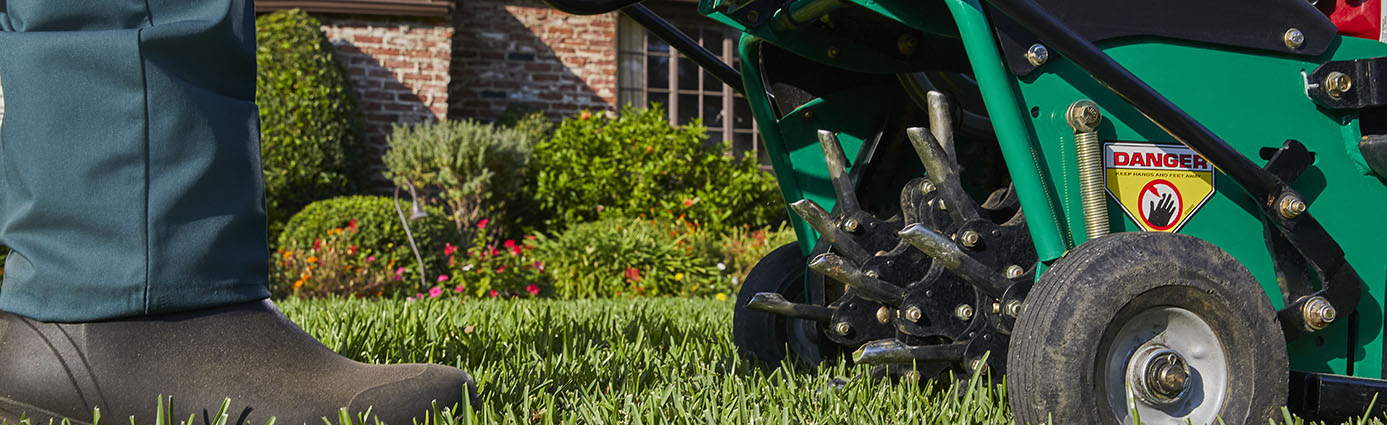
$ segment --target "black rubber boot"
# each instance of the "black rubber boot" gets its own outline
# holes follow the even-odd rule
[[[126,423],[133,414],[138,423],[154,423],[157,396],[172,397],[172,407],[165,412],[176,423],[195,413],[199,422],[212,417],[225,398],[232,398],[228,422],[261,425],[274,415],[277,424],[321,424],[324,416],[335,422],[340,408],[346,407],[353,416],[371,407],[371,415],[390,425],[408,425],[414,417],[422,419],[435,400],[439,407],[461,406],[464,395],[475,400],[476,388],[470,376],[459,369],[436,365],[370,365],[352,361],[331,351],[287,319],[267,300],[202,311],[101,322],[67,324],[41,322],[8,313],[0,313],[0,417],[15,422],[23,412],[37,424],[66,417],[77,423],[91,423],[93,406],[100,408],[104,423]]]

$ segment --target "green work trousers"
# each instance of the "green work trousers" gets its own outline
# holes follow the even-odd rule
[[[0,130],[0,241],[11,248],[0,287],[0,310],[46,321],[82,322],[207,308],[268,297],[266,224],[255,96],[255,44],[253,7],[249,0],[0,0],[0,79],[6,108]]]

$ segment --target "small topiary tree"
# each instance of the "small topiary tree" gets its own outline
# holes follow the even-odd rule
[[[286,225],[278,240],[279,251],[295,250],[306,251],[326,237],[332,230],[349,228],[354,219],[357,231],[353,238],[358,253],[376,256],[381,263],[392,261],[410,271],[411,278],[405,279],[410,289],[417,285],[418,278],[416,262],[392,198],[377,196],[349,196],[313,202],[292,217]],[[426,270],[431,276],[446,270],[445,243],[454,242],[455,233],[445,214],[439,208],[425,207],[428,217],[408,222],[425,264]],[[402,199],[401,206],[406,217],[410,212],[410,204]]]
[[[351,92],[348,76],[336,60],[332,46],[321,30],[320,22],[300,10],[285,10],[257,18],[257,102],[261,124],[261,145],[271,240],[275,239],[286,220],[301,208],[314,201],[357,192],[366,183],[360,112]]]
[[[474,223],[484,218],[503,226],[508,224],[503,215],[513,195],[522,189],[525,170],[531,154],[531,144],[526,132],[468,120],[395,126],[389,138],[390,149],[383,158],[388,170],[385,175],[402,188],[410,186],[435,194],[446,205],[461,240],[471,239]]]

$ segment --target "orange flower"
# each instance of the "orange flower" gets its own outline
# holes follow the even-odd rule
[[[310,264],[313,264],[318,262],[318,257],[314,256],[309,256],[305,261]]]
[[[282,258],[287,260],[291,258],[293,253],[290,251],[283,251]]]
[[[301,279],[295,282],[294,281],[293,288],[295,289],[299,289],[303,286],[305,282],[305,281]]]

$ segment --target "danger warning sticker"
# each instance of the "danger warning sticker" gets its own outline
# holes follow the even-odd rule
[[[1146,231],[1175,232],[1185,225],[1190,219],[1214,194],[1214,168],[1201,156],[1183,145],[1118,142],[1104,143],[1103,152],[1107,191],[1133,221]]]

